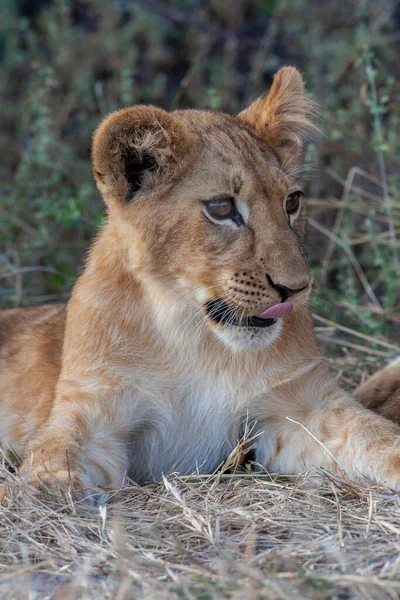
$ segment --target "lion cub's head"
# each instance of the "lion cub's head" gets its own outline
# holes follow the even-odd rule
[[[237,349],[270,344],[277,337],[288,315],[306,303],[311,284],[311,277],[304,251],[304,242],[306,210],[302,191],[296,178],[304,137],[313,126],[308,119],[311,107],[300,75],[296,69],[288,67],[278,71],[268,96],[260,98],[235,117],[220,113],[190,110],[168,113],[152,106],[138,106],[120,110],[107,117],[95,133],[93,147],[93,163],[96,182],[108,206],[111,220],[120,228],[131,267],[142,281],[158,285],[171,296],[171,304],[179,304],[182,320],[193,312],[193,320],[205,321],[228,346]]]

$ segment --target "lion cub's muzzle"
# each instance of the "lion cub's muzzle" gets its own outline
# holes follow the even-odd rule
[[[258,316],[241,316],[240,312],[235,308],[231,307],[226,301],[217,298],[206,302],[204,306],[207,316],[215,323],[222,325],[237,326],[237,327],[266,328],[276,323],[277,318],[262,318]]]
[[[257,300],[245,298],[241,299],[237,294],[232,304],[226,300],[219,297],[211,299],[204,303],[203,308],[208,318],[215,324],[229,326],[252,328],[267,328],[275,324],[278,318],[284,317],[292,312],[294,305],[289,299],[293,296],[298,296],[304,291],[307,296],[311,281],[300,287],[292,288],[276,283],[267,274],[267,279],[270,287],[279,295],[280,300],[274,302],[270,295],[265,297],[265,304],[271,304],[266,308],[260,311],[260,301],[262,295],[256,292],[250,292],[260,297]],[[233,288],[236,293],[242,291],[237,288]],[[253,309],[256,314],[249,315]],[[250,283],[250,285],[257,286],[257,284]]]

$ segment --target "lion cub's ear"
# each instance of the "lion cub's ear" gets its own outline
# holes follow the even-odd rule
[[[266,142],[276,153],[280,159],[283,166],[289,169],[295,167],[300,158],[304,140],[310,132],[314,130],[318,131],[318,127],[311,122],[310,117],[316,113],[315,105],[306,93],[303,80],[298,70],[293,67],[284,67],[278,71],[274,77],[273,83],[268,94],[260,97],[237,116],[252,126],[260,136],[265,138]]]
[[[93,172],[98,187],[108,205],[112,206],[119,203],[127,203],[140,191],[149,191],[162,182],[171,182],[182,169],[188,154],[190,141],[189,134],[173,116],[161,109],[151,106],[135,106],[112,113],[100,125],[94,134],[92,152]]]

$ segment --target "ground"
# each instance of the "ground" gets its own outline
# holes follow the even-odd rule
[[[400,497],[389,490],[364,483],[352,483],[317,469],[296,477],[284,477],[264,472],[219,473],[209,476],[171,477],[160,483],[139,488],[128,482],[107,506],[93,506],[84,501],[75,502],[68,493],[52,496],[48,494],[36,495],[6,469],[2,473],[13,485],[12,499],[8,506],[1,508],[0,533],[0,599],[59,600],[87,599],[91,598],[157,600],[180,598],[191,600],[235,599],[239,600],[311,598],[319,599],[392,599],[400,597]],[[365,369],[360,361],[349,356],[332,361],[332,366],[348,384],[354,383]]]

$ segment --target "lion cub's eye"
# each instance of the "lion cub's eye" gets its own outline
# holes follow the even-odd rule
[[[290,217],[290,215],[294,215],[299,209],[301,196],[304,196],[303,192],[299,191],[297,191],[287,196],[287,197],[285,201],[285,208],[286,212]]]
[[[233,198],[224,198],[222,199],[209,201],[205,203],[208,213],[213,217],[217,219],[225,219],[230,218],[236,213],[236,209]]]
[[[204,204],[208,214],[214,219],[219,220],[224,220],[231,219],[238,225],[242,224],[242,218],[239,212],[238,212],[233,198],[227,196],[227,197],[216,198],[210,201],[206,201]]]

